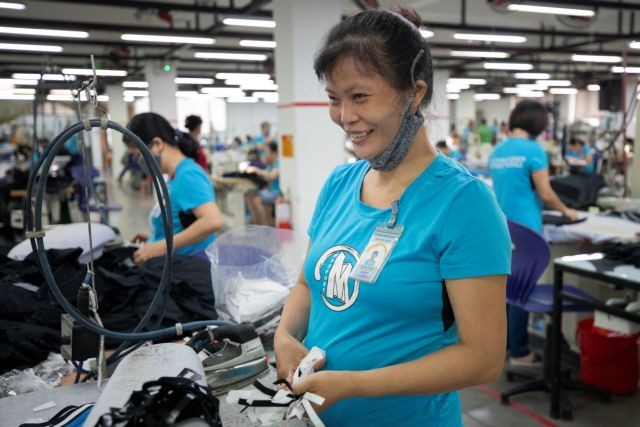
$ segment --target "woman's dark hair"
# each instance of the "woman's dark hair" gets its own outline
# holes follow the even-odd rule
[[[367,10],[347,18],[335,25],[325,37],[323,44],[315,56],[314,70],[319,80],[324,80],[326,75],[331,73],[338,60],[347,57],[354,59],[362,71],[374,71],[399,90],[412,90],[411,69],[413,62],[421,49],[425,51],[417,62],[414,73],[415,80],[424,80],[427,85],[427,91],[421,103],[423,107],[429,105],[433,92],[433,66],[429,46],[420,32],[421,18],[415,10],[407,7],[395,6],[390,11],[382,10]]]
[[[188,134],[175,130],[165,118],[158,114],[149,112],[139,114],[133,117],[128,124],[127,128],[137,135],[149,147],[153,139],[157,137],[163,140],[165,143],[179,148],[184,155],[193,159],[197,159],[198,143],[191,138]],[[124,138],[126,144],[132,143]]]
[[[575,145],[577,144],[583,147],[586,145],[585,141],[579,138],[573,137],[569,139],[569,145]]]
[[[268,149],[272,152],[277,154],[278,152],[278,146],[277,142],[273,141],[268,144]]]
[[[203,121],[202,120],[199,116],[195,115],[190,115],[186,117],[185,122],[185,127],[191,132],[193,132],[198,126],[202,125]]]
[[[539,102],[532,100],[521,100],[516,106],[511,113],[509,119],[509,131],[519,128],[525,131],[529,134],[530,138],[535,139],[547,127],[548,121],[548,114],[546,108]]]

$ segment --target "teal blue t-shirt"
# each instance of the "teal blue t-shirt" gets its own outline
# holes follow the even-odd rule
[[[179,212],[187,212],[209,202],[215,202],[215,193],[210,179],[199,165],[189,158],[185,158],[176,168],[174,177],[168,184],[171,203],[174,235],[184,230],[179,217]],[[152,234],[148,241],[152,242],[165,239],[164,228],[160,214],[159,206],[155,205],[150,215]],[[199,242],[175,250],[174,253],[185,255],[190,255],[203,250],[215,239],[215,232]]]
[[[574,158],[582,160],[586,160],[587,156],[592,155],[592,149],[585,145],[581,153],[576,153],[570,150],[567,150],[565,156],[566,157]],[[582,171],[589,173],[594,173],[595,169],[596,168],[593,161],[582,167]]]
[[[278,174],[278,177],[274,180],[270,182],[269,187],[269,191],[274,192],[280,193],[280,178]],[[271,172],[274,169],[279,169],[279,160],[275,160],[277,161],[272,165],[267,167],[267,171]]]
[[[511,247],[505,219],[490,189],[453,160],[439,154],[428,167],[406,190],[399,201],[398,224],[404,225],[404,231],[375,284],[358,283],[348,277],[378,224],[389,220],[391,209],[377,209],[363,203],[360,198],[361,185],[370,165],[365,161],[339,166],[330,176],[321,191],[309,229],[311,244],[304,268],[305,277],[310,289],[311,305],[305,347],[317,346],[327,351],[326,370],[369,370],[412,361],[458,342],[457,331],[443,280],[505,274],[510,272]],[[320,415],[327,426],[405,426],[454,427],[462,425],[458,392],[433,395],[351,398],[338,402]]]
[[[547,156],[542,146],[533,140],[522,138],[508,138],[495,147],[489,159],[489,166],[493,181],[493,186],[499,204],[507,218],[525,226],[541,234],[542,230],[542,210],[543,204],[536,191],[532,179],[532,173],[541,170],[548,169],[548,163]]]

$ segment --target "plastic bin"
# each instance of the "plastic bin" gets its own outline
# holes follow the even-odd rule
[[[595,327],[593,317],[579,321],[578,330],[578,335],[580,351],[580,368],[581,378],[583,382],[607,389],[613,394],[626,395],[634,394],[638,386],[639,369],[637,335],[623,334]]]

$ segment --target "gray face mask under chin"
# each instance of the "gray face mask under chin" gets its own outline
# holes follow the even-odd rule
[[[416,85],[414,75],[415,66],[420,57],[424,54],[424,50],[420,50],[413,62],[411,69],[411,78],[414,91],[403,108],[401,114],[403,118],[400,128],[387,148],[377,156],[369,161],[371,168],[375,170],[385,172],[390,171],[397,167],[406,156],[413,140],[424,123],[424,117],[419,110],[414,114],[409,110],[414,99],[416,91]]]

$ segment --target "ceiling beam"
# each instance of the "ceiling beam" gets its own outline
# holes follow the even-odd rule
[[[240,8],[211,6],[194,4],[151,1],[129,0],[110,0],[107,2],[100,0],[56,0],[47,2],[54,3],[74,3],[81,4],[85,6],[101,6],[142,9],[154,9],[170,11],[179,11],[218,14],[238,15],[249,14],[258,17],[263,17],[267,18],[272,16],[271,11],[252,10],[245,7]]]

